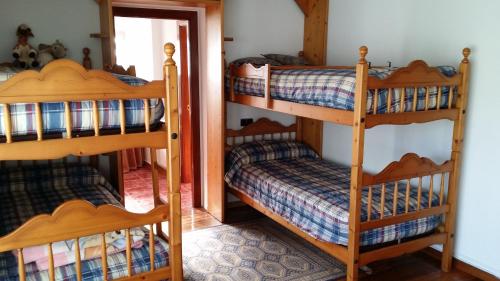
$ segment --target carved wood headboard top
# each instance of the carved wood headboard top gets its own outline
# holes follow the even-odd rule
[[[226,149],[230,148],[233,145],[247,142],[257,140],[271,139],[276,140],[293,140],[297,139],[297,129],[298,127],[296,123],[286,126],[276,121],[273,121],[267,118],[260,118],[255,122],[241,129],[237,130],[230,129],[226,129],[225,133],[226,141]]]

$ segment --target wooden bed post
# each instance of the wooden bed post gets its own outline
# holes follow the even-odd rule
[[[350,195],[349,220],[348,254],[347,271],[347,281],[353,281],[358,279],[359,257],[360,220],[363,171],[364,141],[367,94],[368,69],[368,65],[365,58],[368,51],[367,47],[363,46],[359,48],[360,58],[356,68],[356,78],[355,101],[352,143],[352,157]]]
[[[182,246],[181,242],[182,238],[181,209],[180,180],[179,130],[178,103],[178,90],[177,86],[178,80],[177,66],[172,57],[175,51],[175,47],[172,43],[168,43],[163,47],[167,58],[164,64],[164,72],[166,87],[166,110],[168,133],[168,151],[167,153],[169,201],[170,216],[169,227],[169,254],[170,266],[172,270],[172,275],[171,280],[178,281],[183,280],[182,265]]]
[[[458,189],[458,184],[460,173],[461,160],[463,143],[464,126],[467,103],[468,90],[469,84],[469,58],[471,51],[468,47],[463,50],[463,58],[459,70],[462,77],[461,83],[458,88],[458,92],[456,106],[459,112],[458,118],[454,123],[451,159],[453,162],[453,169],[450,176],[447,199],[450,209],[445,219],[445,231],[447,238],[443,246],[443,253],[441,266],[443,271],[447,272],[451,270],[452,264],[454,241],[454,237],[456,214],[456,205]]]

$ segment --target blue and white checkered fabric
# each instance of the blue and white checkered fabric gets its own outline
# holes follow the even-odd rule
[[[299,142],[289,141],[261,140],[263,141],[256,141],[242,144],[233,148],[227,156],[225,163],[227,172],[225,177],[227,181],[230,181],[234,174],[240,168],[248,164],[261,161],[285,159],[306,158],[320,158],[309,146]]]
[[[251,144],[245,144],[244,149],[240,146],[234,149],[238,151],[245,150],[233,156],[229,155],[229,160],[232,165],[228,168],[225,179],[229,186],[249,196],[259,203],[317,239],[344,245],[348,244],[348,231],[350,176],[350,168],[341,166],[315,157],[278,158],[274,159],[252,154],[259,153],[263,149],[251,149]],[[425,233],[434,229],[441,223],[441,216],[433,216],[363,232],[360,237],[361,245],[365,246],[388,242]],[[370,218],[375,219],[380,218],[381,186],[373,186],[372,213]],[[386,189],[384,216],[392,216],[394,184],[387,184]],[[400,183],[398,188],[397,209],[397,214],[405,213],[405,193],[402,189],[407,183]],[[362,192],[362,206],[361,221],[367,221],[367,209],[368,189]],[[411,188],[409,211],[416,210],[417,206],[417,189]],[[428,205],[428,192],[422,192],[421,207],[425,209]],[[438,196],[433,195],[432,203],[435,207],[439,202]],[[248,154],[249,156],[238,159],[241,154]],[[270,146],[264,151],[273,150]],[[257,160],[249,162],[248,158]]]
[[[272,70],[271,75],[270,90],[271,97],[275,99],[343,110],[354,110],[355,82],[356,73],[354,69],[295,69],[293,70]],[[265,87],[263,79],[243,78],[236,78],[234,86],[235,93],[240,94],[258,96],[263,96]],[[378,92],[377,113],[387,113],[387,103],[388,89],[382,89]],[[402,89],[395,89],[391,95],[391,106],[388,112],[400,112]],[[369,75],[383,80],[398,68],[373,68],[369,70]],[[407,88],[405,94],[404,111],[413,111],[414,88]],[[428,109],[435,109],[438,101],[438,87],[429,87],[429,94]],[[426,92],[425,88],[418,88],[417,93],[417,103],[416,110],[425,110]],[[448,104],[449,87],[443,87],[439,108],[446,108]],[[367,112],[373,113],[375,91],[369,91],[367,101]],[[452,76],[456,74],[456,70],[450,66],[439,66],[438,68],[445,76]],[[229,82],[227,78],[225,87],[229,88]],[[456,101],[454,96],[451,103]]]
[[[120,206],[118,194],[102,175],[92,168],[87,166],[75,164],[56,164],[52,166],[41,166],[0,169],[0,237],[11,232],[36,215],[51,213],[59,206],[66,201],[74,199],[81,199],[86,200],[96,205],[110,204]],[[16,257],[10,252],[0,253],[0,280],[5,281],[19,280]],[[149,247],[149,238],[147,235],[143,241],[143,247],[132,250],[134,272],[144,272],[150,270]],[[127,276],[127,265],[125,252],[109,255],[108,260],[109,280]],[[103,280],[100,259],[82,261],[83,281]],[[155,237],[155,262],[156,268],[168,265],[168,244],[159,238]],[[35,262],[26,265],[27,280],[36,281],[49,280],[47,271],[38,271]],[[57,280],[77,280],[74,264],[58,267],[55,271]]]
[[[10,105],[13,136],[31,135],[36,134],[36,128],[35,105],[31,103],[19,103]],[[64,134],[66,130],[64,114],[64,103],[41,103],[43,130],[43,134],[60,133]],[[83,101],[81,102],[71,102],[72,120],[72,126],[74,133],[93,130],[92,101]],[[119,102],[115,100],[113,101],[98,101],[99,120],[99,124],[100,129],[120,129],[120,123]],[[126,125],[127,128],[136,128],[144,126],[144,107],[143,100],[126,100],[124,103],[125,107]],[[161,99],[150,99],[151,124],[158,124],[163,117],[164,113],[164,106]],[[140,86],[147,83],[145,80],[131,76],[114,74],[114,76],[126,83],[132,86]],[[0,122],[0,136],[5,136],[4,122]],[[0,105],[0,120],[3,120],[3,105]]]

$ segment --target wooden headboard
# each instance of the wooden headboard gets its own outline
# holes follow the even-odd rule
[[[255,122],[239,130],[227,129],[226,128],[225,135],[226,144],[225,142],[226,151],[233,145],[244,143],[257,140],[296,140],[300,141],[300,134],[297,133],[300,124],[295,123],[289,126],[286,126],[278,122],[265,118],[260,118]]]

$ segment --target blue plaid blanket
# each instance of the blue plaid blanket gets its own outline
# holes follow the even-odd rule
[[[20,103],[10,105],[13,136],[31,135],[36,134],[36,128],[35,105],[31,103]],[[65,134],[64,107],[64,103],[59,103],[41,103],[43,130],[44,134]],[[93,130],[92,101],[70,102],[72,117],[72,128],[75,133]],[[120,125],[119,102],[115,100],[111,101],[98,101],[99,121],[99,127],[102,129],[119,129]],[[142,100],[126,100],[125,103],[126,128],[144,128],[144,105]],[[164,106],[161,99],[151,99],[149,104],[151,113],[150,124],[158,124],[164,116]],[[114,74],[118,79],[132,86],[140,86],[147,83],[145,80],[131,76]],[[0,136],[5,136],[4,122],[0,122]],[[0,120],[3,120],[3,105],[0,104]]]
[[[58,206],[66,201],[74,199],[84,199],[96,205],[108,204],[119,205],[119,196],[110,184],[93,168],[82,165],[61,165],[12,168],[0,169],[0,232],[0,237],[10,233],[35,215],[46,213],[52,213]],[[7,281],[19,280],[18,274],[17,259],[11,252],[0,253],[0,281]],[[150,270],[149,247],[149,238],[147,234],[143,241],[143,247],[132,249],[133,263],[133,271],[137,273]],[[127,276],[127,267],[126,256],[124,252],[108,255],[108,268],[109,280]],[[101,259],[97,259],[82,261],[83,280],[90,281],[102,280]],[[168,265],[168,243],[155,236],[155,264],[156,268]],[[26,265],[27,280],[38,281],[49,280],[47,271],[39,271],[35,262]],[[77,280],[74,263],[56,268],[56,280]]]
[[[348,238],[349,199],[350,179],[350,168],[338,165],[318,158],[309,153],[305,156],[284,158],[262,157],[253,154],[263,150],[273,150],[264,142],[257,142],[235,147],[228,155],[228,165],[225,179],[229,187],[244,193],[262,205],[312,236],[318,239],[347,246]],[[379,244],[426,233],[436,228],[441,222],[441,216],[432,216],[415,220],[366,231],[361,234],[360,240],[362,246]],[[372,213],[370,218],[375,219],[380,218],[381,186],[373,186]],[[384,216],[392,216],[394,184],[387,184],[386,189],[386,195],[384,205]],[[400,183],[398,188],[397,209],[397,214],[405,213],[405,189],[406,183]],[[362,206],[361,221],[366,221],[368,216],[367,209],[368,190],[364,190],[362,194]],[[417,188],[411,188],[409,212],[417,209]],[[428,192],[422,192],[421,207],[427,207],[429,200]],[[433,194],[432,203],[435,207],[439,202],[438,196]],[[251,148],[251,144],[260,148]],[[280,145],[281,150],[286,146]]]
[[[355,79],[356,73],[354,69],[296,69],[292,70],[271,70],[270,91],[271,97],[275,99],[343,110],[354,111]],[[263,79],[243,78],[236,77],[234,85],[235,93],[263,97],[265,86]],[[433,110],[437,107],[448,108],[449,87],[442,87],[442,97],[438,106],[438,92],[437,87],[430,87],[428,108]],[[386,88],[378,91],[377,113],[386,113],[388,105],[387,100],[389,92]],[[395,89],[391,95],[391,106],[388,112],[400,112],[402,89]],[[373,68],[369,69],[369,75],[382,79],[387,77],[398,68]],[[413,111],[414,88],[405,89],[404,111]],[[424,110],[426,97],[425,88],[417,88],[417,110]],[[367,112],[373,113],[375,91],[369,91],[367,101]],[[456,74],[455,68],[448,66],[439,66],[438,68],[445,76],[452,76]],[[226,79],[226,89],[230,89],[229,79]],[[456,98],[456,90],[452,101],[453,104]]]

